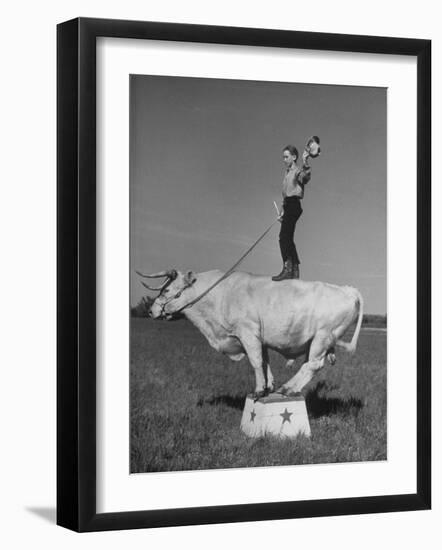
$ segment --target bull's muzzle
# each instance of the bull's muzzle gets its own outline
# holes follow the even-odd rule
[[[149,311],[149,316],[154,319],[160,319],[162,315],[163,312],[161,307],[158,304],[154,303],[153,303]]]
[[[154,302],[151,307],[149,313],[149,314],[152,319],[159,320],[169,320],[173,317],[173,313],[171,313],[165,310],[163,306]]]

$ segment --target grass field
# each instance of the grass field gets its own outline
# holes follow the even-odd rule
[[[254,373],[246,359],[234,362],[212,349],[205,339],[191,323],[185,320],[167,322],[131,318],[130,420],[131,424],[131,472],[147,472],[337,462],[385,460],[387,451],[386,358],[386,332],[381,330],[362,330],[356,354],[352,357],[338,349],[336,366],[326,365],[304,389],[312,434],[310,439],[300,436],[294,440],[279,440],[273,437],[250,439],[239,430],[245,396],[254,389]],[[286,382],[301,364],[300,358],[295,369],[287,370],[283,357],[271,352],[271,364],[277,386]]]

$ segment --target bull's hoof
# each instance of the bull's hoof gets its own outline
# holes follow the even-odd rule
[[[269,395],[270,391],[270,389],[268,388],[265,388],[265,389],[254,393],[253,396],[254,402],[258,401],[260,399]]]
[[[282,386],[274,393],[276,393],[286,397],[297,397],[302,396],[302,393],[286,387]]]

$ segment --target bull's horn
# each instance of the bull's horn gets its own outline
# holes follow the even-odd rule
[[[169,277],[169,271],[162,271],[157,273],[151,274],[144,274],[136,270],[136,273],[140,276],[146,278],[152,278]]]
[[[169,279],[174,280],[177,276],[177,271],[174,269],[170,270],[169,270],[156,273],[152,274],[144,274],[136,270],[136,273],[140,276],[146,278],[155,278],[166,277]]]
[[[146,284],[142,281],[141,282],[142,285],[146,288],[153,291],[160,291],[167,285],[168,281],[168,279],[164,284],[159,287],[151,287]]]

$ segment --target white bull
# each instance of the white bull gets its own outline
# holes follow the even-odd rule
[[[170,318],[184,307],[182,312],[203,334],[213,348],[237,361],[246,355],[254,369],[256,381],[255,393],[256,399],[274,390],[273,376],[270,367],[268,350],[272,349],[283,355],[291,366],[296,357],[305,354],[307,358],[295,376],[277,390],[282,393],[290,395],[301,391],[317,370],[323,367],[326,356],[334,363],[334,346],[338,345],[350,352],[355,351],[363,316],[363,299],[358,290],[352,287],[297,280],[274,282],[268,277],[239,272],[232,273],[198,301],[188,307],[184,306],[198,297],[224,274],[220,270],[198,273],[190,271],[183,273],[173,270],[148,277],[167,276],[166,280],[160,288],[161,292],[152,305],[150,314],[154,318]],[[350,343],[343,342],[341,338],[356,318],[358,319],[354,334]]]

